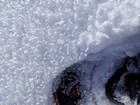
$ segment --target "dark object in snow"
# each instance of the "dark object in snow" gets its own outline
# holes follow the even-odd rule
[[[106,82],[105,91],[106,95],[111,102],[117,105],[124,105],[123,103],[119,102],[115,93],[115,92],[118,88],[121,85],[123,89],[125,89],[128,95],[133,102],[136,101],[137,101],[138,104],[140,104],[140,54],[136,55],[138,56],[131,57],[127,57],[124,61],[125,61],[121,68],[116,71],[113,76],[109,79],[107,83]],[[121,79],[123,78],[124,80]],[[123,82],[120,81],[125,81]],[[118,91],[120,91],[119,89]]]
[[[129,74],[131,73],[127,74],[126,79],[125,85],[127,90],[129,93],[130,98],[134,101],[137,99],[139,105],[140,103],[140,73],[134,74],[136,73],[133,73]]]
[[[79,74],[75,71],[77,70],[72,70],[71,68],[67,68],[64,72],[60,74],[60,76],[56,79],[58,79],[60,80],[56,82],[58,82],[57,85],[58,85],[54,92],[53,91],[53,96],[55,105],[77,105],[78,101],[81,97],[80,90]]]
[[[125,66],[121,67],[123,68],[117,70],[114,74],[108,81],[106,84],[105,89],[106,95],[110,101],[117,105],[125,105],[123,103],[119,102],[115,99],[117,97],[114,95],[114,91],[116,87],[118,82],[119,82],[120,79],[122,74],[126,72],[127,72],[125,68]]]

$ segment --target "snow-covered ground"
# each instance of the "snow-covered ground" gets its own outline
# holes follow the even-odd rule
[[[127,55],[132,56],[139,52],[140,52],[140,31],[140,0],[71,0],[0,0],[0,105],[51,105],[51,96],[52,80],[61,72],[67,67],[79,61],[86,59],[90,60],[96,64],[94,74],[92,81],[92,94],[96,101],[97,105],[103,105],[102,102],[107,103],[106,99],[103,95],[103,88],[104,84],[117,67],[123,58]],[[91,99],[89,98],[84,105],[93,105],[93,98]]]

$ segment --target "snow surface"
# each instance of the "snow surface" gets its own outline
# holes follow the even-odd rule
[[[51,90],[52,82],[53,78],[61,72],[67,67],[74,63],[75,63],[84,59],[95,59],[97,66],[98,70],[95,71],[93,78],[93,86],[95,86],[92,93],[95,98],[97,105],[102,105],[102,101],[103,102],[107,103],[103,95],[103,87],[104,83],[114,70],[114,68],[118,66],[110,66],[114,60],[115,63],[118,59],[122,58],[126,55],[133,55],[140,51],[139,49],[140,45],[139,43],[140,13],[140,0],[71,0],[0,0],[0,105],[51,105]],[[94,105],[93,101],[89,99],[84,105]],[[96,82],[100,77],[101,83]],[[116,65],[120,65],[117,62]],[[87,54],[89,56],[86,58]]]

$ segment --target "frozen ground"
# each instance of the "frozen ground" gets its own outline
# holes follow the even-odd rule
[[[93,93],[96,98],[97,105],[102,105],[102,101],[106,103],[106,100],[103,96],[102,92],[104,83],[114,70],[114,69],[119,63],[115,63],[116,66],[108,66],[109,62],[117,62],[121,58],[122,58],[126,55],[133,55],[140,51],[140,36],[139,32],[140,24],[140,0],[134,0],[133,1],[127,0],[68,0],[0,0],[0,105],[50,105],[52,80],[57,75],[65,69],[65,67],[69,66],[75,62],[83,60],[84,58],[89,59],[95,60],[98,65],[93,78],[93,86],[98,86],[93,89]],[[89,99],[85,105],[91,105],[94,103]],[[101,81],[98,85],[97,79],[101,77]],[[100,94],[97,98],[96,94]],[[97,90],[94,94],[94,92],[97,88]],[[89,56],[86,58],[87,54]]]

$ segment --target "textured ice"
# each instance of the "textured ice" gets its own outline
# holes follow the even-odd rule
[[[0,105],[50,105],[52,79],[66,67],[78,61],[83,59],[90,53],[96,53],[100,51],[109,46],[119,43],[129,37],[134,35],[138,33],[140,24],[140,0],[134,0],[133,1],[127,0],[97,0],[33,0],[1,0],[0,3]],[[119,46],[118,49],[124,49],[123,47]],[[134,47],[131,45],[130,50]],[[133,37],[130,39],[135,40]],[[127,54],[129,51],[127,48]],[[132,51],[136,52],[135,50]]]

